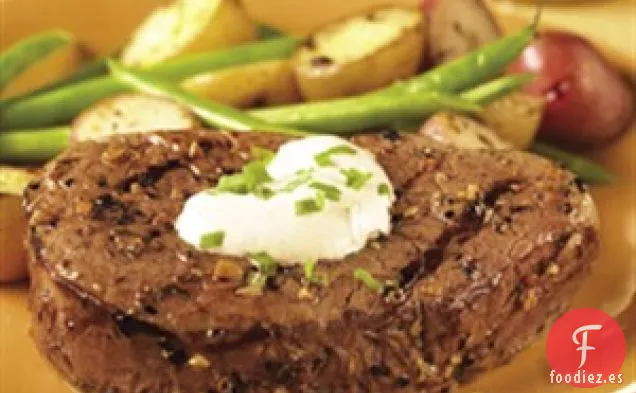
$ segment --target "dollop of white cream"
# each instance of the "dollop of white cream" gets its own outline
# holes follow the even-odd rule
[[[188,198],[176,222],[176,229],[183,240],[199,248],[202,236],[211,233],[223,233],[222,244],[204,251],[235,256],[245,256],[255,253],[264,252],[282,264],[302,264],[308,260],[327,259],[340,259],[365,247],[369,240],[390,232],[390,208],[395,199],[394,192],[388,177],[371,152],[352,144],[346,140],[335,136],[313,136],[284,143],[265,170],[273,180],[267,185],[275,192],[271,198],[264,199],[254,195],[204,191]],[[340,197],[337,201],[325,199],[323,208],[319,211],[298,215],[295,206],[297,201],[316,197],[318,191],[310,185],[316,182],[333,186],[340,190]],[[350,154],[330,154],[331,166],[319,166],[315,157],[333,148],[347,146],[356,153]],[[341,172],[352,168],[369,177],[358,190],[347,185],[347,177]],[[283,189],[297,178],[299,172],[309,173],[309,180],[290,191]]]

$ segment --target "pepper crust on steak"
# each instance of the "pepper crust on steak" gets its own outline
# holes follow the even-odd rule
[[[78,142],[46,166],[42,176],[27,189],[24,202],[29,221],[34,335],[39,347],[74,384],[89,393],[190,393],[449,392],[457,382],[468,380],[474,373],[502,364],[530,342],[566,308],[572,294],[587,273],[598,249],[597,217],[591,197],[571,173],[542,158],[524,152],[458,150],[441,146],[420,135],[359,135],[352,142],[373,152],[396,188],[392,233],[369,244],[362,250],[341,260],[319,261],[315,272],[328,275],[329,285],[306,287],[301,266],[280,268],[261,296],[237,295],[252,267],[246,259],[200,252],[179,239],[173,225],[187,197],[214,185],[221,175],[237,172],[249,160],[252,145],[274,150],[288,138],[270,133],[231,133],[195,131],[117,136],[103,142]],[[355,268],[364,268],[378,280],[399,283],[383,297],[353,278]]]

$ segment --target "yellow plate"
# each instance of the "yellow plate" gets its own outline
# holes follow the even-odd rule
[[[636,392],[636,306],[633,295],[636,278],[636,126],[613,145],[594,154],[594,158],[620,175],[622,181],[615,186],[594,190],[602,221],[602,253],[592,277],[586,282],[575,301],[576,306],[601,308],[616,316],[627,334],[628,354],[623,370],[625,383],[620,386],[606,386],[598,388],[594,392]],[[167,1],[157,0],[0,0],[0,37],[2,47],[30,33],[53,27],[67,28],[83,40],[90,50],[99,53],[108,53],[122,44],[132,29],[151,8]],[[25,296],[26,284],[0,287],[0,393],[65,393],[73,391],[36,352],[28,336],[29,320]],[[547,25],[565,28],[588,36],[629,75],[636,76],[634,20],[636,6],[632,0],[588,1],[579,3],[545,1],[544,20]],[[291,31],[306,32],[325,22],[379,4],[387,4],[386,0],[326,0],[316,1],[280,0],[243,0],[254,17]],[[549,367],[545,359],[544,340],[539,340],[510,364],[484,375],[472,384],[461,388],[462,393],[535,393],[539,392],[572,393],[577,390],[566,385],[549,385]],[[70,50],[31,70],[12,87],[12,93],[19,92],[66,74],[82,55],[81,51]],[[501,25],[508,29],[527,22],[534,12],[534,6],[500,0],[488,0]],[[399,3],[415,4],[417,0],[392,0]]]

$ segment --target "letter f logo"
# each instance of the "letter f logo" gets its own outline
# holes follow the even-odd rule
[[[585,364],[586,360],[586,355],[588,350],[594,350],[597,348],[587,345],[588,341],[588,331],[592,330],[601,331],[602,325],[597,324],[595,325],[588,325],[582,326],[575,330],[572,336],[572,339],[575,344],[580,345],[577,349],[577,351],[581,351],[581,360],[580,364],[578,368],[580,369]],[[581,342],[577,339],[577,335],[582,332],[582,338]]]

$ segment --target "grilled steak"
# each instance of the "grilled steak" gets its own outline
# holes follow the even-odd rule
[[[572,174],[539,157],[515,151],[463,151],[440,146],[420,135],[364,135],[353,138],[353,142],[375,153],[394,185],[398,199],[392,211],[393,232],[343,260],[318,262],[317,272],[329,275],[329,285],[306,287],[301,267],[280,268],[260,297],[237,294],[251,268],[248,260],[199,252],[179,239],[172,225],[188,196],[214,185],[221,175],[236,172],[249,160],[251,146],[275,149],[287,138],[273,134],[193,132],[116,136],[105,142],[79,142],[46,167],[43,176],[26,190],[25,205],[29,220],[35,339],[42,350],[76,385],[88,392],[151,393],[284,392],[447,392],[477,372],[505,363],[565,309],[580,280],[585,277],[598,248],[596,215],[589,195]],[[364,268],[379,280],[398,283],[381,296],[353,278],[355,268]]]

